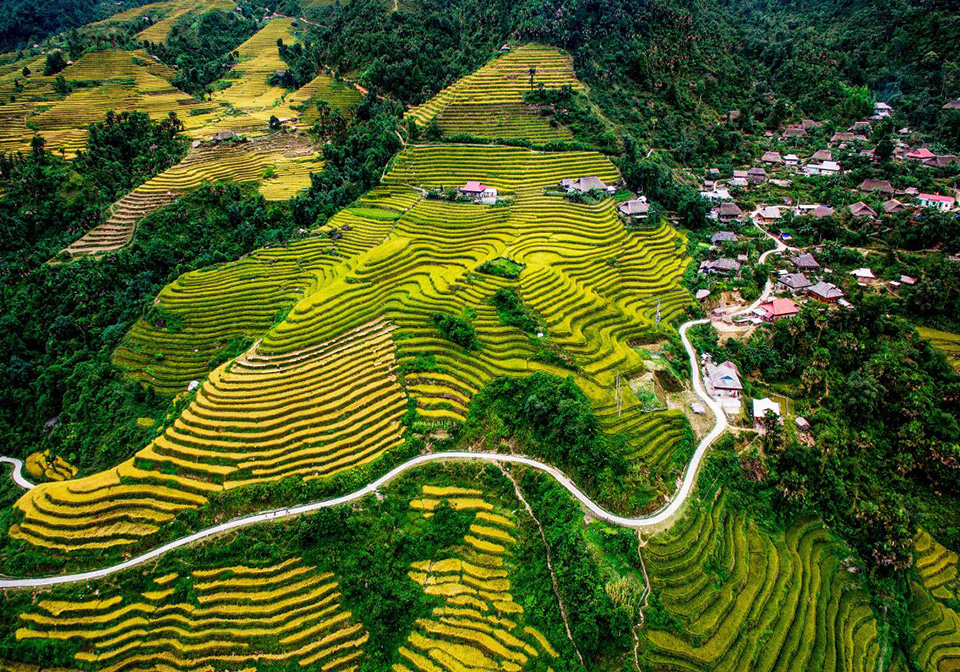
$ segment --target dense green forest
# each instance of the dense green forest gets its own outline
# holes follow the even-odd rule
[[[55,2],[36,3],[23,0],[4,0],[0,5],[0,51],[8,51],[42,40],[48,36],[98,20],[128,8],[146,4],[146,0],[123,0],[119,2],[104,0],[59,0]]]

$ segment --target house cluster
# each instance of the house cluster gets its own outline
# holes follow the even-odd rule
[[[844,298],[844,292],[835,284],[827,281],[823,278],[833,272],[829,269],[823,269],[812,253],[801,253],[787,259],[793,268],[792,272],[787,270],[780,270],[776,285],[777,292],[795,298],[803,296],[826,304],[838,304],[844,307],[852,307]],[[769,322],[794,316],[800,311],[791,298],[773,300],[771,304],[781,301],[789,301],[794,304],[795,310],[786,303],[779,304],[773,313],[759,314],[759,318]]]
[[[856,188],[859,192],[868,195],[879,195],[886,198],[882,205],[882,213],[878,213],[864,202],[860,201],[850,206],[850,212],[855,217],[865,217],[876,218],[881,214],[895,214],[914,207],[925,208],[934,208],[946,212],[954,210],[957,204],[956,196],[946,194],[922,192],[914,187],[900,190],[896,190],[889,180],[873,179],[866,179]],[[912,199],[913,202],[906,202]]]

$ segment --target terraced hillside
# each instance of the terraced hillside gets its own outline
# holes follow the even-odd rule
[[[264,250],[234,263],[185,275],[159,295],[158,308],[184,325],[176,332],[140,321],[117,351],[115,361],[167,391],[183,390],[191,379],[202,380],[215,353],[240,334],[261,340],[240,359],[216,369],[181,416],[134,459],[100,475],[35,488],[16,504],[25,516],[10,534],[36,545],[66,551],[119,547],[151,536],[180,509],[200,506],[211,493],[298,474],[306,478],[324,477],[375,459],[399,444],[406,389],[423,420],[441,424],[463,420],[470,398],[496,375],[522,375],[537,370],[570,373],[534,357],[544,345],[566,353],[577,366],[576,382],[587,392],[607,431],[626,431],[632,458],[642,462],[654,483],[672,491],[671,457],[687,428],[680,412],[644,413],[638,401],[628,397],[618,418],[613,391],[614,374],[642,366],[628,342],[650,331],[658,301],[666,320],[681,313],[690,299],[678,283],[684,267],[680,237],[666,224],[646,233],[626,233],[610,199],[590,207],[543,195],[543,189],[565,177],[590,174],[615,182],[616,170],[604,156],[586,152],[548,154],[515,148],[444,146],[406,149],[387,176],[385,184],[331,220],[335,235],[316,235],[284,248]],[[502,324],[489,299],[497,290],[513,284],[543,320],[547,331],[542,340]],[[472,177],[498,187],[511,205],[487,206],[421,199],[414,189],[461,183]],[[444,339],[434,325],[434,314],[472,314],[481,348],[470,353]],[[506,256],[526,265],[517,283],[475,272],[481,262]],[[396,363],[414,363],[420,355],[437,363],[432,369],[397,379]]]
[[[922,529],[915,539],[919,580],[912,583],[912,600],[911,607],[912,625],[916,633],[913,653],[921,669],[943,671],[960,669],[960,639],[957,635],[960,630],[960,610],[957,605],[960,598],[960,577],[957,554],[949,551]]]
[[[922,337],[928,339],[933,346],[945,353],[950,364],[955,368],[960,370],[960,335],[928,328],[924,327],[918,327],[918,331]]]
[[[422,498],[411,501],[411,508],[428,518],[443,501],[456,510],[474,512],[474,518],[462,543],[439,560],[428,559],[414,562],[408,575],[428,594],[440,598],[443,604],[433,609],[429,617],[417,620],[415,629],[398,651],[401,662],[393,665],[394,672],[433,672],[437,670],[459,671],[464,669],[519,670],[526,668],[531,661],[541,659],[546,666],[559,655],[538,630],[524,623],[524,609],[511,595],[510,567],[516,523],[504,512],[498,511],[481,490],[451,486],[441,487],[424,485]]]
[[[294,116],[295,112],[286,105],[280,106],[281,100],[287,93],[283,88],[270,86],[268,79],[276,71],[288,68],[279,55],[276,40],[281,39],[288,43],[293,41],[290,19],[278,18],[270,21],[267,25],[238,47],[239,61],[227,78],[221,81],[226,87],[212,95],[211,102],[234,112],[206,128],[207,132],[229,129],[241,132],[265,132],[270,116]],[[244,113],[236,116],[236,110]]]
[[[449,466],[391,484],[380,496],[359,501],[351,512],[365,523],[354,526],[351,548],[335,548],[323,534],[314,541],[298,541],[293,529],[269,524],[221,537],[218,543],[176,552],[142,567],[81,587],[56,587],[33,598],[23,593],[9,595],[8,618],[0,624],[0,636],[6,646],[0,657],[0,671],[21,672],[28,666],[13,660],[32,659],[35,651],[57,651],[60,672],[87,671],[251,669],[255,666],[336,671],[391,668],[395,672],[461,672],[465,670],[546,671],[563,665],[562,657],[574,655],[564,636],[560,612],[549,589],[530,585],[530,576],[548,576],[541,538],[508,483],[494,481],[476,488],[476,468]],[[381,600],[364,598],[368,568],[341,559],[361,557],[386,543],[388,551],[376,556],[401,562],[389,572],[412,614],[410,618],[383,609]],[[322,522],[311,517],[302,519],[303,529],[324,530]],[[546,604],[529,602],[534,595],[551,595]],[[394,628],[366,621],[385,618]],[[438,547],[432,539],[442,531],[446,537]],[[381,663],[372,665],[371,649]],[[245,559],[232,559],[238,551]]]
[[[23,150],[28,147],[35,132],[26,126],[28,122],[37,127],[47,142],[48,149],[62,149],[69,157],[85,147],[88,124],[102,120],[108,111],[142,111],[159,120],[174,111],[189,128],[197,128],[209,122],[210,116],[202,112],[213,109],[170,85],[175,73],[143,51],[102,50],[87,53],[60,73],[69,83],[83,84],[61,99],[53,94],[52,84],[54,77],[31,75],[16,102],[0,105],[0,117],[8,122],[0,130],[0,149],[7,151]],[[14,81],[15,73],[0,78],[0,94]],[[43,64],[38,62],[33,72],[43,72]]]
[[[306,480],[327,477],[377,458],[403,441],[400,423],[407,402],[394,374],[396,362],[390,324],[374,321],[317,347],[305,347],[281,357],[262,356],[253,351],[214,371],[199,389],[193,402],[173,424],[134,458],[112,470],[88,478],[39,486],[17,504],[27,515],[9,534],[43,547],[60,550],[95,549],[133,543],[154,533],[180,510],[202,504],[210,494],[298,474]]]
[[[72,256],[100,255],[125,246],[131,242],[137,224],[150,213],[172,202],[186,192],[203,184],[221,181],[244,182],[258,182],[260,191],[268,200],[285,200],[310,186],[310,173],[322,170],[323,163],[311,142],[300,136],[280,133],[250,142],[202,147],[188,153],[181,162],[149,180],[124,196],[114,204],[107,221],[91,230],[64,250]],[[267,170],[272,176],[266,178]]]
[[[243,665],[292,662],[301,666],[314,665],[326,671],[354,670],[368,636],[361,625],[353,621],[351,612],[341,607],[337,580],[331,573],[320,571],[294,558],[271,566],[229,566],[154,577],[135,601],[110,591],[88,599],[41,599],[32,611],[21,614],[17,640],[70,640],[80,643],[75,659],[79,668],[91,670],[154,669],[212,669],[212,664],[240,670]]]
[[[711,506],[700,505],[667,533],[653,537],[642,551],[654,590],[658,592],[663,606],[677,624],[674,630],[642,629],[641,655],[654,669],[666,671],[741,670],[841,670],[874,672],[884,656],[878,638],[878,623],[869,605],[868,596],[845,566],[843,547],[831,539],[826,529],[817,522],[797,523],[781,536],[763,533],[741,515],[728,512],[719,500]]]
[[[570,58],[553,47],[534,45],[523,45],[493,60],[474,73],[458,80],[425,103],[410,110],[409,115],[422,126],[435,119],[446,135],[466,135],[485,138],[521,138],[537,143],[571,138],[569,130],[553,126],[524,101],[524,93],[542,84],[547,88],[558,88],[567,85],[579,90],[583,86],[575,77]]]

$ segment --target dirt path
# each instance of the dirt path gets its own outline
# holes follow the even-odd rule
[[[567,636],[573,646],[581,665],[585,663],[573,637],[565,607],[559,592],[558,583],[553,569],[549,544],[548,544],[543,527],[523,495],[518,484],[510,472],[502,465],[502,464],[498,467],[513,484],[516,496],[526,509],[528,513],[538,527],[544,545],[547,565],[551,576],[553,591],[556,597],[564,624]]]

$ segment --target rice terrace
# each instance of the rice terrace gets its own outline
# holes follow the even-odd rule
[[[960,670],[960,237],[958,233],[960,98],[952,12],[928,7],[948,44],[929,45],[913,9],[855,0],[841,13],[827,0],[790,4],[613,0],[602,7],[584,0],[346,0],[189,0],[26,3],[0,0],[0,275],[0,440],[0,671],[379,672],[809,670],[919,672]],[[902,32],[879,39],[888,22]]]

